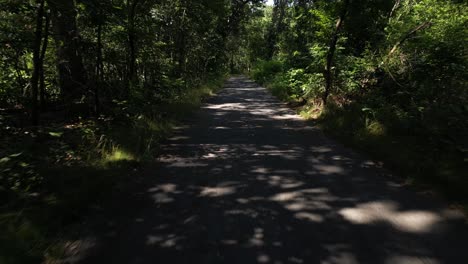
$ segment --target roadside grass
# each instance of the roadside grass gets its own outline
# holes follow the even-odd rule
[[[5,127],[1,130],[0,147],[0,234],[0,264],[17,264],[39,263],[45,260],[50,261],[60,258],[64,251],[63,237],[74,231],[85,217],[104,204],[118,188],[125,189],[125,185],[133,180],[136,171],[144,164],[154,159],[160,142],[170,134],[172,129],[180,120],[189,115],[201,105],[205,99],[213,95],[223,84],[226,77],[222,76],[197,87],[191,88],[174,100],[156,105],[150,111],[127,115],[123,113],[97,119],[77,120],[71,123],[57,123],[38,129],[16,127],[12,124],[8,124],[8,118],[2,117],[0,120]]]
[[[426,191],[434,190],[456,205],[464,208],[468,213],[468,198],[465,193],[468,185],[468,159],[466,150],[459,144],[447,139],[442,135],[434,133],[429,129],[423,128],[414,128],[411,120],[389,115],[389,110],[383,106],[379,109],[367,109],[363,103],[353,102],[345,104],[339,103],[339,99],[331,97],[330,102],[325,109],[320,99],[309,98],[305,105],[296,106],[297,99],[288,95],[289,87],[284,83],[278,81],[274,77],[264,84],[277,98],[287,103],[306,119],[314,121],[320,127],[330,136],[336,139],[344,144],[369,155],[373,158],[382,162],[388,168],[404,179],[406,183],[416,188]]]
[[[395,131],[390,121],[369,119],[359,106],[353,106],[345,108],[333,106],[325,109],[321,115],[316,119],[319,125],[325,132],[343,143],[368,154],[376,159],[384,162],[385,166],[405,178],[407,183],[417,187],[434,189],[452,201],[466,206],[468,202],[466,194],[466,186],[468,186],[468,166],[465,155],[456,145],[446,143],[435,136],[418,134],[411,131]]]

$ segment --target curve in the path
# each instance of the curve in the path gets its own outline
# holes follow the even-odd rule
[[[187,126],[179,128],[173,137],[165,143],[158,164],[147,171],[148,185],[144,192],[151,203],[127,218],[129,224],[112,233],[102,249],[88,259],[87,263],[266,263],[280,264],[293,263],[468,263],[468,236],[466,223],[462,214],[448,208],[443,202],[407,189],[385,175],[385,171],[376,167],[374,163],[325,137],[320,130],[305,122],[266,91],[245,77],[230,78],[223,90],[206,104]]]

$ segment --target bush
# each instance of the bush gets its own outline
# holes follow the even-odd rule
[[[252,74],[253,79],[259,83],[264,84],[272,80],[275,76],[277,74],[283,71],[283,63],[279,61],[266,61],[260,60],[254,67]]]

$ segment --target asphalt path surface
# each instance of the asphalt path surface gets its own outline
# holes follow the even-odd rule
[[[302,119],[263,88],[243,76],[229,79],[220,93],[208,101],[197,114],[176,130],[175,134],[163,144],[161,154],[157,161],[143,172],[146,180],[139,191],[141,203],[130,199],[119,207],[126,220],[124,225],[110,225],[108,235],[101,240],[99,248],[86,258],[82,263],[127,263],[131,264],[162,263],[174,264],[183,263],[270,263],[274,264],[299,263],[393,263],[397,264],[416,263],[468,263],[468,235],[466,221],[462,213],[449,207],[440,199],[410,189],[366,157],[355,152],[324,136],[320,130]]]

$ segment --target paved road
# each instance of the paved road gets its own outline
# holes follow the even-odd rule
[[[162,263],[174,264],[183,263],[270,263],[274,264],[299,263],[393,263],[397,264],[416,263],[468,263],[468,235],[466,223],[461,213],[450,209],[442,202],[426,195],[418,194],[394,181],[381,169],[365,158],[325,137],[320,130],[305,122],[266,91],[243,76],[230,79],[219,95],[211,99],[186,127],[180,127],[175,135],[165,143],[159,161],[145,172],[148,183],[141,193],[147,203],[126,216],[127,224],[115,229],[102,244],[84,263],[127,263],[131,264]],[[128,205],[122,205],[122,212],[128,211]]]

